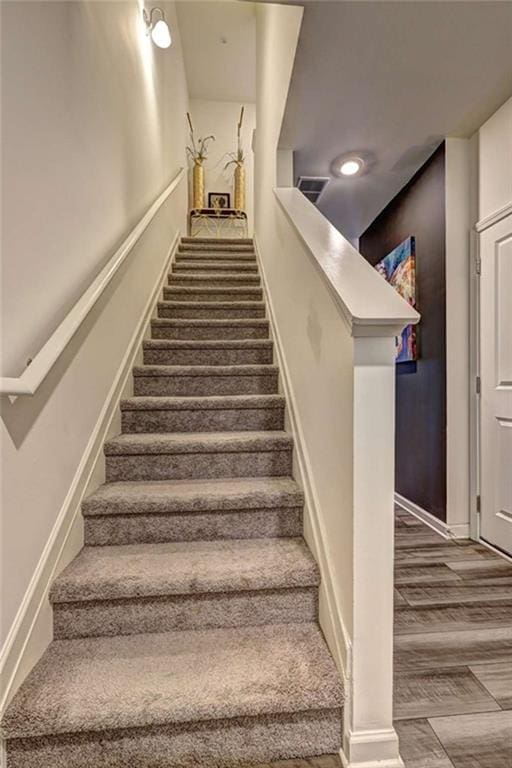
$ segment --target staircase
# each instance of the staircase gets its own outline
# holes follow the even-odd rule
[[[152,327],[151,339],[143,342],[143,366],[133,368],[134,396],[121,402],[122,434],[105,443],[106,483],[84,501],[85,547],[52,585],[54,640],[12,701],[2,722],[9,768],[236,768],[281,759],[313,757],[337,752],[341,745],[342,694],[337,672],[317,623],[319,572],[302,538],[302,493],[292,478],[292,438],[284,429],[285,400],[278,392],[278,375],[252,241],[182,239]]]

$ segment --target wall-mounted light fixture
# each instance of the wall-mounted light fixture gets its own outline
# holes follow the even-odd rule
[[[165,20],[165,16],[163,11],[160,7],[155,7],[148,13],[144,8],[142,12],[144,21],[146,26],[146,34],[150,34],[155,45],[161,48],[166,48],[170,47],[172,40],[168,24]],[[155,23],[153,19],[154,15],[157,11],[162,17]]]

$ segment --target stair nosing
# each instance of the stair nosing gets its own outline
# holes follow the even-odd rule
[[[255,719],[274,715],[318,711],[341,711],[344,701],[343,688],[333,660],[317,622],[266,625],[262,627],[244,627],[175,631],[160,633],[107,637],[93,637],[53,641],[8,709],[3,722],[3,737],[8,740],[17,738],[32,739],[78,734],[98,734],[121,730],[125,732],[138,728],[179,727],[188,723],[234,721],[249,718]],[[190,654],[191,664],[196,659],[206,659],[196,667],[196,684],[192,689],[192,699],[175,700],[175,688],[167,686],[165,697],[153,698],[150,704],[124,712],[112,688],[100,714],[96,708],[89,708],[86,717],[70,710],[65,721],[57,703],[50,711],[41,700],[41,677],[46,679],[46,693],[53,685],[55,703],[62,700],[62,685],[69,694],[68,682],[95,659],[97,663],[90,673],[97,687],[107,659],[112,659],[114,680],[121,671],[116,661],[124,658],[162,660],[165,649],[169,668],[180,669],[181,674],[188,674],[188,669],[183,669],[184,653]],[[251,685],[238,664],[235,695],[229,696],[223,681],[210,695],[210,700],[206,702],[197,695],[207,676],[209,661],[205,651],[210,648],[217,665],[230,664],[229,656],[248,658],[252,646],[253,670],[259,670],[254,658],[273,659],[278,649],[286,648],[284,665],[277,655],[270,669],[270,674],[285,673],[289,681],[278,699],[269,693],[258,698],[250,697]],[[292,664],[302,643],[303,660],[308,662],[297,667]],[[318,679],[308,671],[311,662],[318,671]],[[135,679],[145,696],[140,674]],[[176,672],[171,677],[175,686]],[[247,643],[247,651],[240,653]],[[301,668],[304,680],[298,673]],[[53,677],[47,674],[54,669]]]
[[[285,396],[274,394],[253,394],[251,395],[222,395],[200,396],[135,396],[127,398],[121,400],[120,405],[121,411],[128,411],[143,412],[149,410],[192,410],[196,411],[205,410],[246,410],[255,409],[259,410],[268,409],[282,410],[285,406]]]
[[[238,244],[236,247],[230,246],[226,243],[220,244],[221,247],[216,247],[216,244],[203,244],[185,243],[178,246],[178,253],[188,252],[201,253],[205,252],[218,253],[246,253],[255,254],[255,249],[253,245],[249,244]]]
[[[254,242],[253,238],[247,237],[231,237],[233,238],[225,237],[214,238],[212,237],[205,237],[183,236],[181,239],[181,243],[186,243],[191,242],[201,244],[213,242],[221,244],[226,243],[240,243],[251,244]]]
[[[171,272],[168,275],[169,279],[179,283],[182,278],[194,280],[209,280],[214,279],[226,281],[233,280],[236,282],[242,282],[247,279],[252,284],[256,284],[256,280],[260,280],[259,274],[255,273],[247,275],[238,273],[235,271],[231,273],[229,272],[219,274],[218,272],[211,273],[206,271],[204,272],[199,272],[196,274],[190,275],[181,275]]]
[[[107,440],[104,445],[104,455],[108,457],[175,455],[193,455],[213,453],[262,453],[291,452],[293,443],[292,435],[283,430],[253,431],[169,433],[124,433]]]
[[[151,320],[152,324],[159,326],[184,327],[250,327],[254,326],[259,327],[269,327],[269,320],[265,318],[162,318],[158,317]]]
[[[147,339],[143,341],[143,349],[161,350],[170,349],[191,349],[195,350],[204,348],[207,349],[268,349],[273,347],[273,341],[270,339]]]
[[[231,286],[179,286],[175,284],[169,284],[163,286],[164,293],[172,291],[179,292],[183,292],[192,294],[197,293],[208,293],[206,294],[223,293],[238,294],[245,293],[262,293],[263,290],[261,286],[254,285],[244,286],[239,286],[235,285]]]
[[[134,377],[181,376],[185,377],[202,376],[232,377],[247,376],[277,376],[279,372],[279,368],[276,364],[270,364],[224,365],[147,365],[135,366],[132,372]]]
[[[320,580],[319,568],[302,537],[285,538],[208,540],[85,547],[54,581],[50,590],[50,602],[54,604],[136,600],[153,597],[201,596],[205,595],[276,591],[318,587]],[[134,567],[126,566],[130,577],[122,583],[116,580],[116,572],[105,578],[101,564],[102,558],[117,557],[134,558],[139,561]],[[200,554],[207,564],[212,562],[212,570],[194,576],[194,561]],[[262,554],[262,560],[268,567],[265,573],[254,571],[254,552],[257,548]],[[79,572],[84,562],[90,572]],[[221,558],[224,551],[225,559],[220,563],[214,561]],[[178,568],[173,572],[173,556]],[[189,571],[183,563],[187,558]]]
[[[224,260],[217,258],[191,259],[183,258],[178,262],[173,262],[172,265],[173,270],[179,263],[180,269],[200,269],[202,265],[218,269],[220,266],[233,268],[235,272],[237,268],[241,268],[244,270],[258,272],[258,266],[256,261],[252,262],[248,260],[241,260],[238,262],[234,259],[228,259]]]
[[[103,484],[82,502],[82,514],[86,517],[104,517],[124,515],[169,515],[215,513],[220,510],[226,512],[247,511],[257,509],[272,510],[276,505],[293,509],[301,508],[304,503],[304,494],[292,476],[276,477],[198,480],[120,481]],[[162,491],[162,495],[151,496],[150,491]],[[143,503],[147,504],[143,511],[139,511]],[[110,505],[110,511],[105,511],[105,505]],[[188,493],[183,494],[183,488],[188,488]],[[203,493],[205,488],[209,488],[208,494]],[[137,504],[136,511],[130,504]]]
[[[249,301],[233,301],[205,302],[179,301],[162,299],[158,301],[158,306],[162,306],[162,308],[167,308],[170,306],[175,306],[179,308],[192,308],[190,309],[204,308],[204,309],[213,307],[217,309],[222,308],[228,309],[245,308],[251,309],[258,308],[265,308],[265,303],[263,300]]]

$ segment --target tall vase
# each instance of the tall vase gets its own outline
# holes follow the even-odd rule
[[[199,209],[204,208],[204,168],[202,162],[195,160],[193,168],[193,209]]]
[[[237,163],[234,172],[234,206],[237,211],[241,211],[245,210],[245,168],[243,163]]]

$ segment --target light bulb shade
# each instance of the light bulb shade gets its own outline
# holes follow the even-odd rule
[[[166,48],[170,47],[172,40],[169,28],[166,22],[161,19],[155,24],[151,30],[151,36],[155,45],[161,48]]]
[[[356,175],[360,171],[362,167],[362,162],[358,159],[351,159],[342,163],[340,170],[341,174],[348,176]]]

